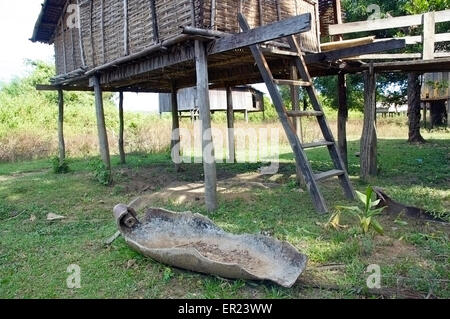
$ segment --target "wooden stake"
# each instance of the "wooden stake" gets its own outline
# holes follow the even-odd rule
[[[123,104],[124,98],[122,90],[119,94],[119,136],[118,145],[120,156],[120,163],[122,164],[126,164],[126,156],[124,148],[124,115]]]
[[[178,106],[177,89],[174,83],[172,83],[171,103],[172,111],[172,130],[171,151],[173,152],[177,152],[176,156],[180,157],[180,134],[179,130],[180,126],[179,121]],[[176,163],[175,166],[177,173],[180,169],[179,163]]]
[[[64,101],[63,90],[59,88],[58,93],[59,110],[58,119],[58,129],[59,151],[59,161],[61,166],[64,162],[65,158],[65,151],[64,130],[63,131],[64,125]]]
[[[199,40],[195,40],[195,54],[197,83],[197,102],[199,107],[202,130],[202,141],[203,161],[205,180],[205,200],[207,210],[211,212],[217,210],[218,206],[217,199],[217,186],[216,165],[214,155],[214,148],[212,139],[210,110],[209,89],[208,68],[208,64],[205,44]]]
[[[347,172],[349,167],[348,164],[348,147],[346,130],[346,126],[348,118],[347,88],[346,77],[344,73],[339,73],[338,78],[338,98],[339,102],[338,115],[338,147],[347,170]]]
[[[111,171],[111,166],[109,148],[108,140],[105,122],[102,93],[98,76],[97,75],[92,77],[92,82],[94,87],[96,112],[97,123],[99,142],[100,153],[105,166],[107,170]]]
[[[235,146],[234,125],[234,110],[233,106],[232,89],[229,85],[226,89],[227,95],[227,117],[228,139],[228,145],[229,153],[228,151],[229,156],[228,161],[229,159],[229,163],[235,163],[236,161]]]
[[[364,121],[363,132],[361,140],[361,152],[360,156],[361,166],[361,179],[368,182],[369,176],[377,176],[377,137],[375,120],[376,110],[376,75],[372,66],[370,70],[365,72],[365,100]]]

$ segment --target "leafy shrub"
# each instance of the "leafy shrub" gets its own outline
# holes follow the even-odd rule
[[[56,156],[52,159],[53,171],[56,174],[65,174],[69,172],[70,171],[69,166],[66,160],[64,159],[61,164],[59,157]]]
[[[92,160],[89,165],[93,171],[94,176],[100,184],[107,186],[111,185],[112,181],[112,177],[111,170],[107,169],[104,163],[100,160]]]

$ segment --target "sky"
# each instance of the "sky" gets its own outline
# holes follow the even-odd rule
[[[24,75],[26,71],[26,66],[24,62],[26,59],[41,60],[52,62],[54,61],[54,56],[53,47],[45,44],[33,43],[29,40],[32,35],[34,26],[40,11],[43,0],[0,0],[0,38],[2,45],[2,49],[0,52],[0,82],[7,82],[15,77]]]
[[[25,75],[27,71],[27,67],[25,63],[26,59],[37,60],[41,60],[54,63],[54,52],[53,46],[39,43],[34,43],[29,40],[32,35],[35,23],[40,12],[43,0],[0,0],[0,40],[3,45],[0,54],[0,83],[5,83],[17,77]],[[135,94],[131,93],[125,95],[124,104],[125,110],[136,111],[140,112],[145,111],[156,111],[158,107],[158,98],[156,94]],[[262,91],[267,92],[264,85],[255,86]]]

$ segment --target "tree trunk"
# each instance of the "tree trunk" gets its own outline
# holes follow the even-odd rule
[[[123,92],[120,92],[119,95],[119,139],[118,144],[120,156],[120,163],[125,165],[126,161],[126,156],[124,148],[124,121],[123,100]]]
[[[413,72],[408,74],[408,108],[409,130],[409,136],[408,143],[424,143],[425,141],[420,132],[420,124],[421,116],[420,112],[421,110],[420,106],[421,98],[421,87],[419,79],[419,74]]]
[[[363,132],[361,140],[361,152],[360,156],[361,174],[361,179],[368,182],[369,176],[377,176],[377,144],[376,121],[376,75],[371,67],[370,71],[365,72],[365,99],[364,122]]]
[[[346,126],[348,118],[348,112],[347,91],[346,78],[345,74],[341,73],[338,76],[338,95],[339,99],[338,118],[338,147],[347,170],[348,172],[348,149],[346,131]]]

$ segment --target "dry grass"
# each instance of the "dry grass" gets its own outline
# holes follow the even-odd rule
[[[46,132],[24,131],[18,132],[12,131],[11,133],[0,139],[0,162],[11,162],[49,157],[57,154],[58,145],[56,132]],[[125,130],[125,146],[127,152],[152,153],[164,151],[169,148],[171,137],[171,122],[164,119],[155,124],[154,120],[145,124]],[[98,143],[96,130],[89,129],[84,131],[66,132],[65,138],[67,154],[71,157],[82,157],[98,155]],[[380,138],[407,138],[406,118],[402,117],[378,119],[378,134]],[[237,129],[251,129],[258,130],[262,128],[272,129],[276,128],[280,129],[280,144],[289,144],[279,122],[255,123],[247,123],[240,121],[235,124]],[[307,119],[303,122],[303,135],[306,143],[323,138],[316,120]],[[349,119],[347,130],[349,140],[358,140],[362,131],[362,120],[357,118]],[[110,149],[112,154],[118,154],[117,142],[118,138],[117,131],[108,130]],[[221,122],[215,122],[212,127],[221,131],[223,141],[222,145],[226,145],[226,124]],[[187,119],[182,121],[181,127],[194,133],[194,125]],[[335,120],[331,120],[330,125],[336,137],[336,129],[337,125]]]

